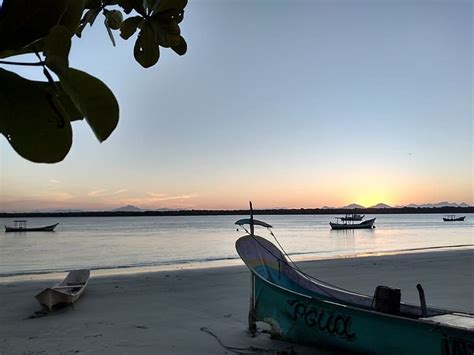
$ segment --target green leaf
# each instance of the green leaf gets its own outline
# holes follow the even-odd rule
[[[64,90],[69,96],[76,107],[86,120],[92,129],[97,138],[101,142],[106,140],[116,127],[119,119],[119,107],[116,99],[112,92],[103,82],[89,74],[70,67],[65,75],[60,76],[60,83]]]
[[[178,54],[179,56],[184,55],[187,51],[187,44],[184,38],[180,36],[178,44],[174,46],[171,46],[172,50]]]
[[[55,83],[34,81],[35,84],[44,90],[46,90],[50,95],[55,97],[58,101],[69,121],[73,121],[80,120],[84,119],[84,115],[79,111],[73,102],[70,97],[64,90],[59,81],[53,82]]]
[[[55,97],[32,81],[25,79],[14,73],[0,69],[0,113],[0,131],[5,136],[12,147],[19,155],[31,161],[41,163],[54,163],[63,160],[69,151],[72,143],[72,130],[69,120],[62,115],[60,105]]]
[[[187,3],[187,0],[158,0],[160,1],[156,1],[155,5],[153,8],[153,12],[154,14],[166,11],[171,9],[178,10],[182,10],[186,7]]]
[[[139,25],[143,20],[144,19],[140,16],[135,16],[127,18],[123,21],[120,27],[120,36],[124,39],[126,40],[132,36],[136,31]]]
[[[117,10],[104,10],[104,13],[106,21],[111,29],[115,30],[119,29],[123,20],[123,16],[121,12]]]
[[[122,7],[122,8],[126,14],[129,14],[134,8],[135,4],[135,0],[119,0],[118,3],[119,6]]]
[[[84,0],[69,0],[69,3],[66,10],[65,10],[60,19],[58,25],[66,27],[69,31],[71,38],[75,34],[79,25],[81,21],[82,14],[84,10],[85,5]]]
[[[111,29],[108,22],[106,18],[104,20],[104,24],[105,26],[110,39],[114,47],[116,46],[115,40]]]
[[[138,13],[143,16],[146,16],[146,12],[142,0],[118,0],[117,2],[119,6],[123,8],[125,13],[128,14],[133,10],[134,10]]]
[[[90,9],[100,8],[101,4],[101,0],[86,0],[85,3],[85,8]]]
[[[68,57],[71,46],[71,36],[69,31],[66,27],[62,26],[57,26],[52,28],[49,34],[44,41],[44,48],[43,52],[46,58],[45,61],[46,65],[57,74],[64,73],[67,69],[69,65],[68,62]]]
[[[1,51],[0,52],[0,58],[5,58],[13,56],[31,53],[35,52],[35,50],[38,52],[42,52],[44,45],[44,39],[39,39],[20,49],[16,50],[8,49]]]
[[[4,0],[0,13],[0,51],[9,50],[18,50],[47,35],[52,27],[56,26],[68,7],[71,0],[35,0],[33,4],[31,0]]]
[[[139,64],[146,68],[150,67],[157,63],[160,55],[158,43],[157,43],[154,32],[152,28],[149,24],[145,24],[145,25],[140,32],[134,46],[134,54],[135,58]]]
[[[89,25],[92,26],[99,13],[101,12],[101,8],[99,6],[98,8],[94,8],[89,10],[86,12],[81,20],[80,24],[77,28],[76,35],[80,38],[82,34],[83,29],[85,28],[87,24],[91,24]]]

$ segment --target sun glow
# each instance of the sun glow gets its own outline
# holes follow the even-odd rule
[[[363,196],[357,196],[354,198],[354,202],[361,205],[365,207],[370,207],[375,205],[379,203],[383,203],[392,206],[392,199],[387,192],[370,192],[370,193],[362,195]]]

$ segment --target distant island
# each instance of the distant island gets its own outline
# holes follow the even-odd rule
[[[140,212],[144,211],[144,210],[138,207],[131,205],[127,205],[125,206],[111,210],[111,212]]]
[[[429,214],[436,213],[451,214],[474,213],[474,206],[470,206],[464,203],[459,204],[451,203],[447,205],[439,206],[439,204],[412,205],[397,207],[393,207],[380,203],[366,208],[360,205],[352,204],[339,208],[334,208],[326,206],[319,208],[287,208],[265,209],[254,209],[254,215],[328,215],[353,213],[368,214]],[[21,217],[94,217],[127,216],[183,216],[226,215],[248,215],[248,209],[230,210],[200,210],[196,209],[184,210],[161,209],[157,210],[145,210],[135,206],[129,205],[107,211],[86,211],[70,210],[41,212],[37,211],[31,212],[4,212],[0,213],[0,217],[4,218]]]

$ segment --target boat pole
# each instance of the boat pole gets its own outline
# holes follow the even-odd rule
[[[253,202],[249,201],[250,209],[250,232],[251,236],[254,236],[254,223],[253,212],[252,203]]]
[[[252,270],[251,273],[251,291],[250,304],[248,318],[248,327],[250,335],[253,337],[256,335],[257,329],[256,323],[255,300],[255,276]],[[254,225],[253,212],[252,203],[253,202],[249,201],[250,209],[250,235],[254,238]]]
[[[420,303],[422,316],[425,317],[427,316],[427,309],[425,295],[424,291],[421,285],[422,284],[417,284],[416,287],[419,293]]]

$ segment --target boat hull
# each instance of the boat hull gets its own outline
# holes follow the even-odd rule
[[[87,285],[90,275],[90,270],[75,270],[70,272],[64,280],[58,284],[50,288],[47,288],[36,295],[35,297],[39,303],[50,311],[53,311],[64,306],[72,304],[78,300],[83,293]]]
[[[42,227],[28,228],[21,228],[11,227],[5,226],[5,232],[30,232],[49,231],[54,231],[54,230],[59,223],[58,223],[51,225]]]
[[[249,313],[249,329],[253,330],[257,321],[268,323],[271,327],[271,332],[274,337],[293,342],[323,347],[336,348],[351,352],[395,354],[441,354],[446,355],[461,354],[472,355],[474,348],[474,315],[461,313],[451,310],[429,307],[423,309],[419,306],[400,302],[400,309],[395,315],[375,311],[373,297],[345,290],[310,277],[302,272],[289,262],[278,248],[266,239],[254,235],[240,238],[236,243],[237,252],[251,272],[252,281],[251,306]]]
[[[448,222],[460,221],[464,221],[465,220],[465,216],[461,217],[455,218],[449,218],[443,217],[443,221]]]
[[[331,222],[329,223],[332,229],[338,230],[347,229],[372,229],[375,221],[375,218],[372,219],[359,223],[335,223]]]
[[[471,354],[474,349],[474,339],[471,331],[448,327],[439,324],[404,318],[356,308],[328,301],[318,299],[287,290],[268,282],[257,275],[253,273],[255,292],[256,296],[253,313],[256,321],[261,321],[270,325],[272,335],[283,340],[304,344],[335,348],[347,351],[360,353],[415,354],[445,355],[450,354]]]

